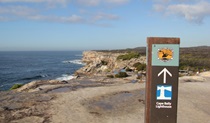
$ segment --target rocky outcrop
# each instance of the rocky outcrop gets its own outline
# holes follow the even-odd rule
[[[49,101],[50,101],[56,97],[54,95],[44,94],[40,92],[32,93],[27,93],[21,92],[23,93],[12,91],[9,91],[5,92],[0,92],[0,123],[48,123],[49,121],[50,114],[46,112],[50,109]]]
[[[138,58],[133,58],[129,60],[119,60],[116,58],[120,55],[127,54],[125,53],[120,53],[104,52],[90,51],[86,51],[84,52],[83,53],[83,57],[82,61],[87,64],[82,68],[76,71],[76,73],[81,74],[90,74],[107,72],[111,72],[115,70],[123,69],[127,68],[134,69],[133,64],[138,63],[136,62],[144,63],[146,62],[146,58],[145,56],[141,56]]]
[[[27,84],[26,84],[21,87],[16,89],[15,91],[20,92],[35,92],[43,90],[48,90],[46,89],[50,90],[52,88],[58,87],[64,84],[65,84],[69,83],[67,81],[51,80],[36,80],[31,82]]]

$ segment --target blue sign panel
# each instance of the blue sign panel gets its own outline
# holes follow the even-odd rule
[[[157,87],[156,96],[157,100],[171,100],[172,98],[172,86],[170,85],[157,85]]]
[[[179,44],[153,44],[152,47],[152,66],[179,66]]]

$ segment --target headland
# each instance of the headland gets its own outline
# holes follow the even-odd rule
[[[144,48],[140,48],[142,52],[137,48],[138,53],[131,51],[128,49],[124,51],[120,50],[110,51],[84,51],[82,60],[87,64],[83,67],[75,72],[75,78],[67,81],[51,80],[40,80],[34,81],[14,90],[10,91],[0,92],[0,123],[7,123],[70,123],[68,122],[81,123],[87,122],[90,123],[108,123],[112,122],[133,123],[144,123],[145,89],[145,68],[146,58]],[[210,102],[207,97],[210,92],[210,73],[207,68],[199,68],[199,74],[195,74],[198,69],[189,65],[185,65],[187,73],[180,74],[179,83],[178,114],[178,123],[196,123],[201,122],[206,123],[210,123],[210,108],[209,104]],[[185,52],[185,58],[188,53]],[[184,64],[186,61],[180,61]],[[181,54],[181,59],[184,58]]]

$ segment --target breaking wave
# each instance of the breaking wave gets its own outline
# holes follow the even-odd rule
[[[27,77],[20,80],[33,80],[47,77],[49,76],[46,74],[41,75],[43,74],[34,76],[30,77]]]
[[[75,64],[84,65],[86,64],[81,61],[83,60],[75,59],[77,60],[73,60],[63,61],[63,63],[70,63]]]
[[[61,77],[56,78],[56,80],[63,81],[72,80],[70,79],[75,79],[76,77],[77,76],[67,74],[63,74],[62,77]]]

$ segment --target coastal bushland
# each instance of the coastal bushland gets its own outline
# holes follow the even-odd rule
[[[23,84],[15,84],[8,90],[13,90],[19,88],[23,86]]]
[[[128,74],[125,72],[120,72],[116,74],[115,75],[116,78],[121,78],[128,77]]]
[[[121,55],[120,54],[117,58],[117,60],[124,60],[122,61],[126,60],[129,60],[133,58],[139,58],[140,56],[141,55],[137,52],[128,52],[128,53]]]
[[[134,66],[136,70],[139,71],[146,71],[146,64],[143,64],[139,62],[138,62],[134,64],[133,63],[133,68]]]
[[[181,47],[180,49],[180,53],[179,70],[183,70],[195,72],[200,71],[200,72],[210,70],[210,47],[208,46],[199,46],[195,47]],[[139,47],[131,49],[133,48],[120,50],[116,50],[102,51],[104,52],[121,53],[125,53],[125,54],[117,56],[117,60],[123,60],[121,61],[129,60],[133,58],[138,58],[141,56],[146,56],[146,47]],[[146,69],[146,64],[143,64],[137,63],[132,66],[136,68],[136,69],[140,71],[141,70],[145,71]],[[128,70],[129,72],[129,69]]]

